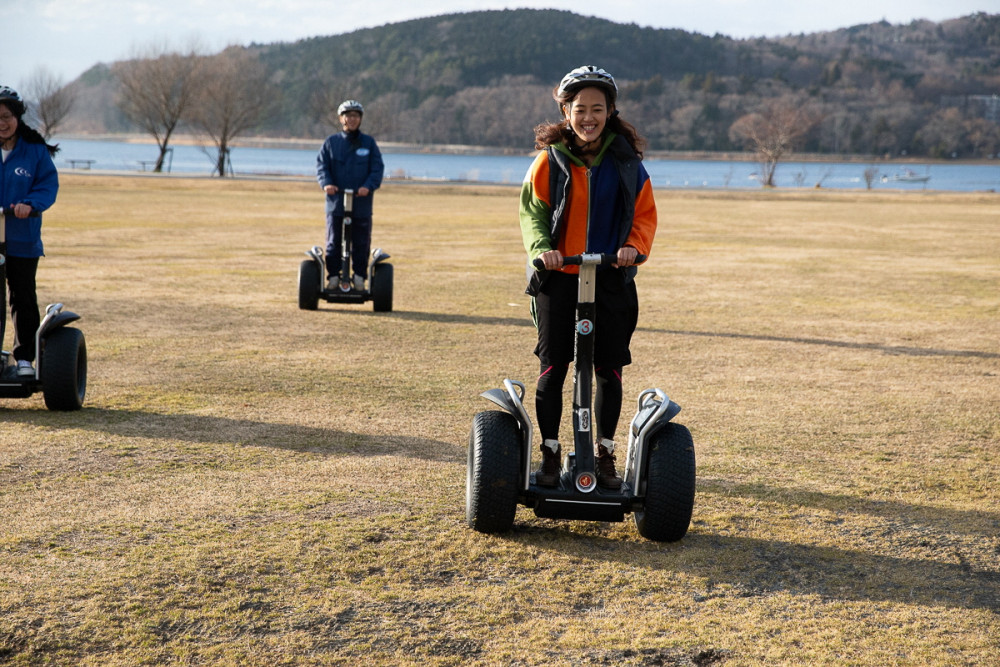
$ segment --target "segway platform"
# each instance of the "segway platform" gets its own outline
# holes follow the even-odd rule
[[[354,289],[350,267],[352,248],[350,229],[354,190],[346,189],[342,191],[344,206],[344,214],[341,224],[340,270],[338,276],[338,284],[331,288],[325,284],[323,278],[326,266],[326,256],[322,247],[316,245],[305,253],[309,259],[301,261],[298,276],[298,304],[300,309],[316,310],[320,299],[332,303],[360,304],[372,300],[374,312],[388,312],[392,310],[393,294],[393,265],[387,261],[391,256],[379,247],[372,251],[366,274],[367,289]]]
[[[42,390],[46,407],[51,410],[73,411],[82,407],[86,391],[87,375],[87,356],[85,338],[81,330],[66,325],[81,319],[76,313],[65,310],[62,303],[49,304],[35,334],[36,363],[33,374],[26,376],[20,375],[10,352],[0,350],[0,398],[26,398]],[[0,347],[5,337],[8,311],[6,282],[6,218],[10,211],[0,208]]]
[[[374,312],[388,312],[392,310],[393,294],[393,265],[387,261],[391,256],[380,248],[373,250],[368,269],[368,289],[356,290],[350,282],[343,282],[347,289],[342,289],[340,285],[330,288],[323,281],[325,262],[325,254],[321,246],[315,246],[305,253],[311,259],[303,260],[299,267],[298,286],[299,308],[306,310],[316,310],[320,299],[332,303],[361,304],[372,300]]]
[[[9,351],[0,352],[0,398],[27,398],[41,390],[47,408],[51,410],[70,411],[81,409],[84,401],[87,381],[87,358],[85,338],[81,330],[66,325],[80,319],[79,315],[63,309],[63,304],[51,304],[46,309],[46,313],[36,333],[37,362],[33,374],[28,376],[20,376]]]
[[[505,378],[503,388],[491,389],[480,395],[502,409],[480,412],[474,416],[468,444],[466,495],[466,521],[471,528],[484,533],[503,533],[513,526],[518,504],[530,508],[541,518],[620,522],[631,512],[639,533],[647,539],[670,542],[680,540],[688,531],[693,511],[695,488],[695,449],[689,429],[672,421],[682,408],[658,388],[647,389],[639,394],[636,413],[630,422],[623,478],[620,489],[612,490],[598,487],[591,424],[591,394],[594,317],[592,288],[597,265],[614,263],[615,255],[584,255],[563,258],[565,264],[581,264],[577,322],[573,410],[574,448],[563,457],[561,473],[555,487],[539,486],[531,469],[531,454],[535,449],[534,428],[524,406],[525,388],[521,382]]]

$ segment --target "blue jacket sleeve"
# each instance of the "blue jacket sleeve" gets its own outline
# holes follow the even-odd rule
[[[29,189],[20,202],[11,202],[30,204],[36,213],[42,213],[51,207],[55,202],[59,186],[57,170],[47,150],[42,150],[35,167],[36,171],[36,176]]]
[[[384,162],[379,148],[376,142],[372,139],[370,149],[371,153],[370,158],[370,172],[364,184],[370,190],[375,190],[379,188],[382,182],[384,173]]]
[[[323,144],[317,156],[317,181],[321,188],[330,185],[334,185],[336,176],[334,168],[334,161],[332,153],[332,141],[328,138]]]

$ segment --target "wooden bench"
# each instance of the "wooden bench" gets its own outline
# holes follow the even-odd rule
[[[70,167],[74,169],[78,168],[86,169],[90,169],[92,164],[93,164],[97,161],[93,159],[66,159],[66,162],[69,163]]]
[[[139,160],[138,162],[143,172],[147,171],[149,167],[156,165],[157,160]]]

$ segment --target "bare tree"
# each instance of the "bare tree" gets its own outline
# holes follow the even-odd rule
[[[276,102],[276,92],[269,83],[267,69],[254,53],[239,47],[230,47],[218,55],[204,58],[202,64],[204,84],[200,89],[190,117],[191,123],[210,138],[216,149],[215,171],[221,178],[226,175],[229,154],[232,140],[257,125]]]
[[[200,84],[199,59],[193,50],[186,54],[167,52],[166,46],[156,46],[130,60],[115,64],[113,71],[120,84],[118,106],[128,118],[153,137],[160,150],[153,171],[161,173],[171,137],[189,109]]]
[[[764,187],[774,187],[774,175],[777,165],[782,157],[793,149],[797,144],[818,121],[817,115],[798,101],[789,98],[775,101],[766,101],[759,111],[742,116],[734,122],[729,131],[730,139],[754,150],[761,168],[760,181]]]
[[[76,98],[75,89],[64,84],[63,80],[55,75],[44,66],[40,66],[33,71],[23,89],[26,99],[34,101],[39,125],[38,130],[46,140],[50,139],[71,111]]]
[[[877,180],[880,171],[878,167],[870,166],[863,171],[863,178],[866,185],[866,189],[871,190],[873,183]]]

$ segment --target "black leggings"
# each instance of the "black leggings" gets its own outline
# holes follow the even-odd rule
[[[40,318],[36,290],[36,276],[39,258],[30,258],[16,257],[7,255],[6,260],[6,273],[8,286],[9,304],[14,333],[12,352],[13,358],[17,360],[34,361],[36,356],[35,335],[40,323]]]
[[[536,412],[539,430],[542,438],[557,440],[562,416],[562,399],[563,387],[568,370],[568,365],[556,365],[548,366],[542,364],[536,390]],[[613,439],[616,431],[621,411],[623,396],[621,377],[622,368],[595,368],[596,383],[595,406],[597,437]]]

